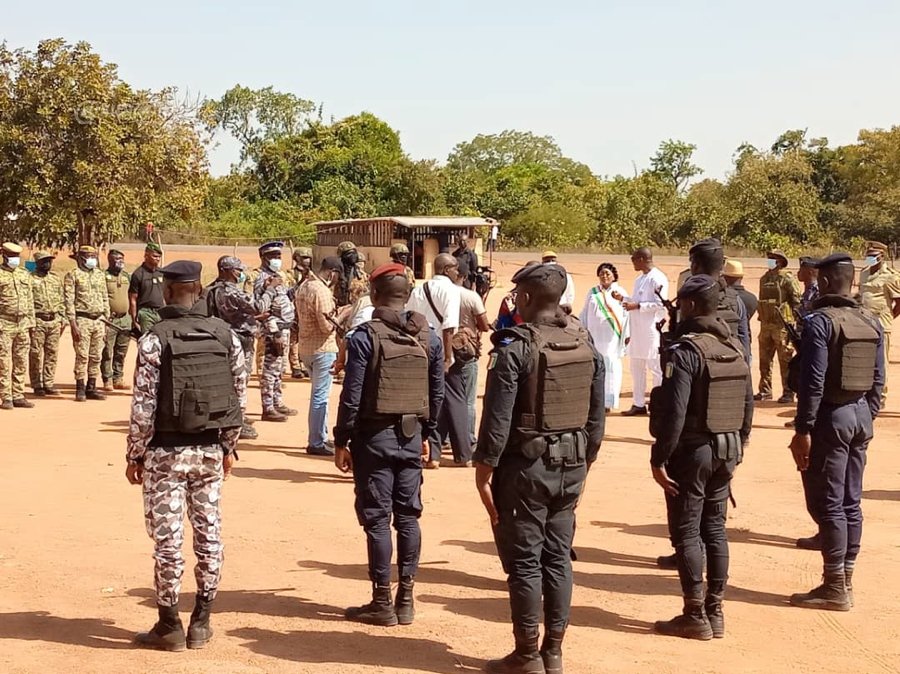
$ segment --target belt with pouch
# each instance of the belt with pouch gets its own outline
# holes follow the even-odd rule
[[[123,313],[111,313],[110,319],[119,319],[123,318],[127,315],[127,311]]]
[[[55,321],[58,317],[58,315],[54,313],[36,312],[35,317],[41,320],[46,322],[50,322]]]
[[[584,463],[586,459],[586,433],[576,431],[546,436],[547,448],[543,455],[545,461],[549,466],[574,465]]]
[[[96,313],[80,311],[76,311],[75,316],[79,318],[84,318],[92,320],[97,320],[104,314],[100,313]]]

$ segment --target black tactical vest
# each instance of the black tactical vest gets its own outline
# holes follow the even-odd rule
[[[879,333],[874,324],[875,320],[862,309],[853,307],[825,307],[818,310],[832,321],[832,334],[828,352],[828,366],[825,377],[823,401],[830,404],[842,404],[857,400],[873,387]]]
[[[202,290],[200,297],[200,301],[204,303],[206,307],[206,316],[220,318],[216,300],[217,293],[221,291],[225,283],[219,279],[216,279]]]
[[[577,321],[571,320],[566,327],[532,324],[524,324],[516,330],[526,329],[531,339],[532,366],[526,382],[520,390],[517,402],[518,416],[513,426],[526,436],[558,434],[583,429],[589,418],[592,384],[596,368],[595,355],[587,332]]]
[[[195,441],[200,434],[205,439],[218,429],[239,427],[242,423],[242,410],[235,390],[229,353],[232,345],[232,333],[225,322],[193,313],[188,313],[172,318],[165,318],[150,329],[159,338],[162,347],[157,412],[154,426],[157,434],[152,444],[156,446],[172,446],[178,444],[206,444]]]
[[[742,350],[734,339],[725,340],[709,333],[690,333],[678,340],[689,345],[700,356],[701,366],[699,383],[692,387],[685,423],[685,431],[716,434],[733,433],[739,431],[743,425],[748,382],[751,375],[749,368],[744,359]]]
[[[423,420],[429,417],[429,369],[428,346],[429,332],[426,328],[415,337],[378,319],[373,319],[360,327],[369,331],[373,344],[373,354],[368,366],[365,383],[364,400],[361,417],[367,419],[389,416],[415,415]]]
[[[720,293],[719,302],[717,309],[717,317],[723,320],[728,326],[732,338],[739,339],[740,319],[738,312],[738,296],[736,291],[732,288],[726,288]]]

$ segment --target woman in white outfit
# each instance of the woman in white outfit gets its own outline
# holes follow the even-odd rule
[[[606,376],[605,383],[605,405],[608,410],[618,408],[623,376],[623,359],[629,334],[628,312],[624,308],[621,302],[613,297],[613,292],[622,297],[627,293],[618,283],[618,273],[616,267],[610,263],[603,263],[597,269],[598,284],[589,291],[580,316],[580,320],[592,337],[595,347],[604,360]]]

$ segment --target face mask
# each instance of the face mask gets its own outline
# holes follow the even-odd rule
[[[772,270],[776,269],[777,265],[777,261],[774,259],[767,259],[767,261],[766,261],[768,269]]]
[[[352,265],[356,265],[359,260],[357,251],[348,251],[341,256],[345,264]]]
[[[97,258],[92,257],[84,259],[84,265],[86,269],[91,270],[95,269],[97,266]]]
[[[6,263],[9,268],[14,269],[18,267],[20,263],[20,257],[6,257]]]
[[[246,280],[246,274],[242,271],[241,271],[238,277],[237,282],[239,284],[244,284]]]
[[[865,265],[871,267],[871,266],[875,266],[878,262],[879,261],[877,257],[873,256],[869,255],[871,256],[866,256],[865,261]]]
[[[279,272],[282,268],[282,260],[279,258],[275,258],[268,261],[268,265],[270,270],[274,272]]]

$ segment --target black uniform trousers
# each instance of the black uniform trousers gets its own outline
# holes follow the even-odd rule
[[[825,571],[842,571],[846,565],[853,565],[859,553],[863,519],[861,507],[862,483],[868,445],[873,436],[873,422],[869,406],[864,397],[858,401],[839,406],[829,406],[823,403],[819,410],[811,436],[811,449],[808,469],[802,473],[802,478],[808,512],[819,527]]]
[[[413,438],[404,438],[398,424],[368,435],[361,429],[350,441],[355,487],[355,508],[359,522],[367,536],[369,575],[372,582],[385,586],[391,582],[392,539],[390,528],[392,520],[397,533],[397,560],[400,577],[416,575],[421,547],[421,533],[418,520],[422,511],[421,493],[422,477],[421,449],[422,445],[421,435],[418,431]]]
[[[441,456],[441,447],[443,439],[449,437],[455,462],[466,462],[472,460],[472,450],[469,423],[469,414],[467,390],[467,373],[464,364],[456,361],[444,375],[444,397],[436,430],[429,440],[431,460],[439,461]]]
[[[715,458],[711,444],[703,444],[693,449],[680,446],[666,464],[667,473],[678,485],[678,496],[666,495],[669,533],[675,549],[683,596],[690,598],[703,598],[703,547],[707,558],[707,580],[710,594],[722,594],[728,577],[729,551],[725,527],[730,484],[736,465],[736,459],[728,461]]]
[[[507,574],[513,626],[517,628],[539,627],[541,620],[541,606],[542,594],[544,623],[547,630],[564,630],[568,623],[572,593],[572,569],[570,556],[575,524],[575,508],[580,497],[587,471],[586,462],[551,464],[546,458],[529,459],[520,454],[504,454],[493,474],[492,491],[500,522],[494,527],[494,537],[503,568]]]

